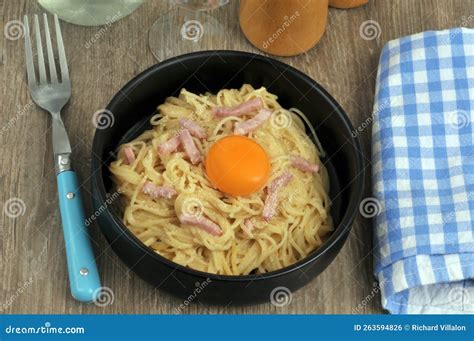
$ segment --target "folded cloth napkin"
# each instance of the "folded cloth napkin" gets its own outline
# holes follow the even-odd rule
[[[383,306],[392,313],[474,313],[474,47],[474,29],[457,28],[449,30],[425,32],[391,41],[383,49],[378,70],[372,132],[373,181],[375,201],[379,209],[375,218],[374,248],[375,272],[380,284]]]

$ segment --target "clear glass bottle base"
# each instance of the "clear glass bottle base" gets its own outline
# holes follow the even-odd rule
[[[142,4],[144,0],[58,0],[38,0],[38,2],[44,9],[53,14],[57,14],[60,19],[73,24],[85,26],[96,26],[110,24],[130,14],[138,8]]]

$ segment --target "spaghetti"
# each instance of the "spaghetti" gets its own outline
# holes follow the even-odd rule
[[[322,164],[316,147],[306,134],[304,124],[298,115],[280,106],[275,95],[263,88],[255,89],[247,84],[238,89],[224,89],[215,94],[196,95],[182,88],[179,97],[168,97],[150,121],[153,129],[146,131],[135,139],[119,147],[117,159],[110,166],[114,181],[123,197],[123,222],[142,242],[159,254],[181,265],[209,273],[228,275],[242,275],[277,270],[295,263],[320,246],[323,240],[333,229],[329,213],[330,203],[328,196],[329,183],[326,169]],[[245,135],[262,147],[270,160],[271,170],[267,184],[253,193],[245,196],[235,196],[218,191],[208,178],[204,161],[209,150],[216,142],[235,133],[236,127],[253,117],[241,111],[244,106],[258,105],[255,99],[260,99],[268,115],[259,125],[246,124],[254,128]],[[196,149],[191,152],[184,142],[192,144]],[[270,199],[275,206],[270,210]],[[188,135],[183,137],[183,128]],[[227,111],[221,108],[235,108]]]

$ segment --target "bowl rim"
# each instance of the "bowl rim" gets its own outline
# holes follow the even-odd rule
[[[119,229],[121,234],[143,253],[148,255],[167,266],[193,276],[214,281],[238,282],[247,281],[258,281],[282,276],[303,268],[310,264],[315,262],[329,252],[343,239],[350,230],[357,213],[359,204],[362,198],[365,181],[365,168],[360,139],[358,135],[349,134],[351,137],[350,141],[356,155],[356,177],[350,182],[356,182],[356,187],[349,199],[349,203],[338,226],[326,241],[318,248],[302,259],[291,265],[277,270],[259,274],[237,275],[220,275],[197,270],[176,263],[157,253],[151,248],[142,243],[123,223],[121,219],[106,206],[101,214],[105,214],[114,222],[114,229]],[[141,72],[126,83],[113,97],[105,109],[110,110],[122,101],[125,95],[133,90],[145,79],[151,75],[171,65],[194,59],[209,58],[217,54],[224,57],[243,57],[251,60],[256,59],[293,73],[321,95],[321,96],[335,108],[329,115],[337,114],[348,132],[354,131],[352,124],[346,113],[335,99],[318,83],[306,74],[291,66],[267,56],[243,51],[223,50],[206,50],[177,56],[158,63]],[[92,153],[91,167],[92,175],[91,181],[92,192],[98,195],[99,203],[107,200],[105,187],[102,174],[103,160],[96,151],[98,142],[98,135],[99,129],[96,128],[91,149]],[[95,202],[92,207],[96,209]],[[100,232],[104,235],[102,227]]]

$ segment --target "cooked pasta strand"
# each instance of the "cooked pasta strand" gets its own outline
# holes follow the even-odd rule
[[[227,275],[241,275],[273,271],[292,264],[303,258],[320,246],[324,239],[333,229],[329,212],[330,202],[328,195],[329,183],[326,169],[320,160],[318,150],[308,137],[301,119],[297,114],[280,106],[275,95],[270,93],[264,88],[256,89],[246,83],[239,89],[224,89],[215,94],[197,95],[183,89],[178,97],[170,97],[159,107],[156,115],[150,119],[153,129],[145,132],[137,138],[119,147],[117,160],[111,163],[110,168],[114,180],[124,199],[123,220],[127,227],[145,244],[161,255],[179,264],[205,272]],[[203,162],[190,163],[189,158],[183,147],[171,148],[169,153],[159,153],[159,147],[179,135],[184,122],[192,122],[192,129],[202,128],[199,138],[193,137],[196,149],[204,158],[213,142],[233,133],[235,125],[256,115],[219,117],[213,114],[213,107],[234,107],[254,99],[261,99],[263,107],[272,111],[272,117],[247,135],[263,147],[271,161],[272,172],[267,184],[285,172],[291,172],[292,178],[291,183],[278,189],[278,203],[274,216],[267,222],[262,216],[268,189],[263,189],[246,197],[235,197],[224,194],[214,188],[207,178]],[[218,225],[223,233],[208,233],[205,228],[180,224],[179,218],[184,216],[196,217],[196,221],[209,221]],[[150,183],[165,189],[172,188],[177,196],[149,196],[143,186]],[[300,157],[298,167],[291,166],[295,161],[294,155]]]

